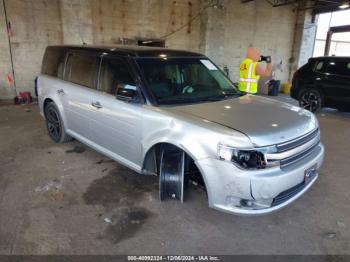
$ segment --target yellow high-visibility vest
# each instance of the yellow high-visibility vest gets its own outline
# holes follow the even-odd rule
[[[258,63],[259,62],[255,62],[251,59],[247,58],[241,62],[240,66],[239,77],[240,77],[239,82],[239,90],[243,92],[252,93],[257,93],[258,87],[258,81],[260,77],[260,76],[255,74],[255,70]]]

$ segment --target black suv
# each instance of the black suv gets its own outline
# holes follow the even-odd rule
[[[350,57],[318,57],[316,58],[310,58],[307,64],[306,64],[296,71],[293,77],[292,83],[291,96],[299,101],[300,106],[313,112],[317,112],[322,107],[331,107],[346,111],[350,109]]]

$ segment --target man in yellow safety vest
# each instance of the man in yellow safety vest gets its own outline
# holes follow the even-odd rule
[[[258,81],[261,76],[271,76],[272,66],[271,61],[267,61],[266,60],[267,64],[265,68],[258,64],[261,58],[260,51],[256,48],[251,47],[247,49],[247,58],[242,61],[240,65],[239,78],[239,91],[243,92],[255,94],[258,90]]]

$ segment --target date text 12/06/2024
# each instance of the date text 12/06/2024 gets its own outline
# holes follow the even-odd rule
[[[179,256],[174,255],[172,256],[128,256],[127,259],[129,261],[220,261],[219,257],[215,256],[206,255],[192,256],[183,256],[179,255]]]

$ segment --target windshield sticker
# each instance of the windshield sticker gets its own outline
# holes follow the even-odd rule
[[[212,70],[218,70],[216,66],[215,65],[210,62],[212,61],[206,60],[200,60],[203,65],[206,66],[207,69]]]

